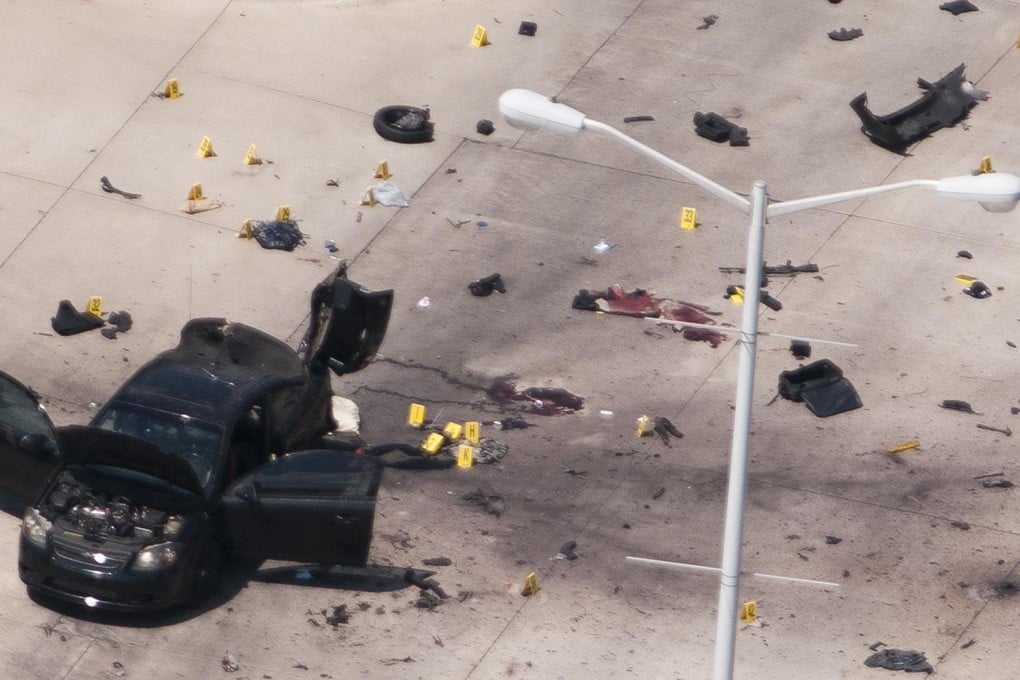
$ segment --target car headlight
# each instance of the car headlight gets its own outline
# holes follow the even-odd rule
[[[23,517],[22,530],[22,535],[30,542],[40,547],[45,547],[47,543],[47,535],[52,525],[50,521],[43,517],[34,507],[27,508]]]
[[[177,556],[177,551],[172,543],[162,543],[156,545],[150,546],[140,551],[136,557],[133,566],[135,569],[147,571],[163,569],[170,567],[176,562]]]

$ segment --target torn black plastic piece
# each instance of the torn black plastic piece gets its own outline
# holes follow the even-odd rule
[[[469,290],[474,296],[483,297],[491,295],[492,291],[497,291],[502,294],[506,292],[505,285],[499,273],[495,273],[485,277],[474,281],[469,284]]]
[[[749,146],[747,130],[727,120],[723,117],[713,112],[708,113],[696,112],[693,121],[698,135],[715,142],[729,141],[731,146]]]
[[[63,336],[73,335],[98,328],[106,324],[102,318],[90,313],[78,311],[69,300],[60,300],[56,315],[51,318],[51,325],[54,331]]]
[[[537,23],[528,21],[522,21],[519,27],[518,34],[528,36],[534,36],[537,31]]]
[[[960,14],[979,10],[979,8],[968,0],[952,0],[954,1],[942,3],[939,7],[942,10],[948,11],[955,16]]]
[[[849,28],[851,29],[841,28],[840,29],[831,31],[827,34],[830,39],[837,41],[847,41],[852,40],[863,35],[863,31],[859,28]]]
[[[804,403],[812,413],[819,417],[825,417],[860,408],[863,404],[853,385],[844,377],[841,369],[828,359],[823,359],[790,371],[784,371],[780,374],[779,385],[779,393],[783,398]]]
[[[884,649],[868,657],[864,662],[867,667],[879,667],[890,670],[900,670],[910,672],[934,673],[934,669],[927,660],[923,652],[910,650]]]
[[[790,349],[792,355],[798,359],[805,359],[810,357],[812,349],[810,343],[805,340],[798,340],[791,340]]]
[[[920,78],[917,82],[918,86],[926,91],[918,100],[895,112],[884,116],[877,116],[868,109],[866,93],[861,93],[850,102],[850,106],[862,122],[862,131],[873,143],[900,154],[909,145],[944,127],[950,127],[966,117],[969,111],[976,103],[973,97],[963,90],[965,64],[961,64],[935,83],[930,83]]]

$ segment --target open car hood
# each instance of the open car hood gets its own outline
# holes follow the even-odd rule
[[[113,431],[89,426],[72,425],[55,429],[61,457],[65,465],[84,464],[107,465],[137,471],[168,482],[191,492],[201,495],[203,490],[192,467],[182,458],[166,452],[143,440]]]

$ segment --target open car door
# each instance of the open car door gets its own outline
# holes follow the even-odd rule
[[[54,426],[42,406],[36,393],[5,373],[0,372],[0,490],[15,496],[24,503],[30,503],[45,481],[60,461]]]
[[[224,534],[229,549],[257,557],[329,565],[362,566],[366,563],[371,542],[377,492],[381,481],[383,466],[376,458],[337,451],[313,450],[290,453],[260,467],[232,484],[223,495]]]
[[[311,297],[311,319],[308,331],[304,339],[305,360],[308,365],[318,362],[329,366],[338,375],[354,372],[361,369],[373,359],[385,336],[393,300],[393,290],[372,292],[347,279],[345,262],[313,290]]]

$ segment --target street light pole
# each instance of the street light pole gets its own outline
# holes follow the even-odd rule
[[[742,323],[739,344],[739,361],[734,420],[731,444],[718,606],[715,654],[713,667],[715,680],[729,680],[732,676],[736,630],[745,499],[747,482],[748,445],[752,420],[752,405],[757,348],[760,290],[764,264],[763,255],[767,202],[766,182],[759,180],[754,183],[750,208],[751,215],[747,247]]]
[[[935,180],[914,180],[769,204],[766,183],[760,180],[754,183],[751,201],[604,123],[589,119],[581,112],[530,90],[513,89],[504,92],[499,101],[499,109],[512,126],[527,129],[548,129],[555,132],[575,134],[584,129],[593,129],[609,135],[675,171],[695,184],[750,216],[748,239],[736,398],[731,446],[714,660],[714,680],[732,680],[738,608],[738,599],[749,442],[757,346],[760,292],[764,264],[763,255],[765,226],[768,218],[878,194],[920,187],[932,188],[941,196],[978,202],[990,212],[1005,212],[1014,208],[1020,200],[1020,177],[1004,173],[959,176]]]

